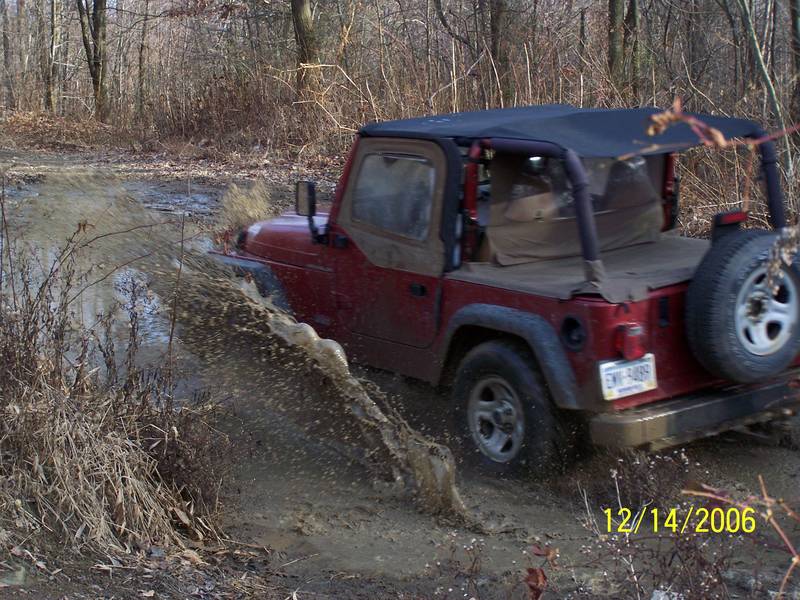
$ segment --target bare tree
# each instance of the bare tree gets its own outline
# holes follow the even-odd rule
[[[756,63],[775,116],[782,131],[786,128],[781,104],[765,63],[754,25],[751,12],[746,0],[738,0],[753,55],[756,59]],[[791,176],[793,169],[788,138],[783,138],[786,142],[786,151],[784,163],[789,176]]]
[[[2,19],[2,37],[3,51],[4,85],[6,93],[6,98],[5,103],[6,107],[13,109],[16,105],[11,70],[11,51],[8,34],[9,30],[8,12],[7,7],[6,0],[0,0],[0,16]]]
[[[314,26],[310,0],[291,0],[291,11],[297,49],[297,63],[298,68],[297,79],[298,88],[302,93],[316,87],[319,77],[319,71],[312,66],[319,63],[319,47]]]
[[[138,116],[140,120],[144,117],[144,96],[145,95],[144,84],[146,64],[146,55],[148,27],[150,17],[149,12],[150,4],[149,0],[144,1],[141,36],[138,53],[138,73],[137,96],[137,104]]]
[[[686,27],[686,63],[689,77],[692,83],[696,85],[700,82],[704,71],[703,67],[708,58],[705,46],[705,37],[708,33],[707,28],[700,17],[703,13],[703,7],[700,0],[691,0],[688,4],[689,18],[685,19]]]
[[[107,117],[107,99],[106,78],[107,74],[106,51],[107,0],[76,0],[81,28],[82,39],[89,71],[92,82],[96,116],[101,121],[105,121]]]
[[[622,87],[624,67],[624,55],[623,51],[624,37],[624,25],[625,7],[624,0],[609,0],[608,7],[608,62],[609,72],[612,82],[618,87]]]
[[[44,107],[46,111],[54,112],[56,107],[54,88],[58,73],[57,69],[56,54],[60,41],[60,26],[59,22],[60,10],[59,0],[48,0],[47,6],[37,5],[36,14],[41,39],[48,41],[40,49]]]
[[[0,94],[5,105],[21,110],[54,109],[67,117],[93,111],[100,118],[131,129],[144,124],[163,136],[213,136],[282,148],[330,143],[335,151],[363,121],[512,104],[516,102],[600,105],[670,104],[678,94],[695,110],[736,114],[762,121],[767,128],[781,127],[781,115],[800,120],[800,0],[743,0],[749,12],[743,12],[739,0],[612,0],[597,2],[565,0],[273,0],[0,0],[3,56],[0,60]],[[313,118],[295,119],[299,99],[319,103]],[[319,66],[329,61],[342,69]]]
[[[793,122],[800,122],[800,0],[789,0],[790,15],[791,23],[791,49],[792,53],[793,79],[791,105],[791,118]]]
[[[638,0],[629,0],[628,8],[624,20],[624,26],[623,49],[626,59],[627,69],[626,78],[630,84],[634,95],[638,95],[638,80],[640,72],[640,45],[639,41],[640,13]]]
[[[506,23],[508,11],[506,0],[490,0],[490,53],[500,93],[500,106],[510,103],[513,97],[513,92],[510,88],[508,57],[505,39],[507,35]]]
[[[442,4],[442,0],[433,0],[435,10],[438,18],[445,30],[452,38],[456,39],[469,48],[473,45],[468,38],[455,31],[448,21],[445,15]],[[476,11],[476,18],[478,15],[480,9]]]

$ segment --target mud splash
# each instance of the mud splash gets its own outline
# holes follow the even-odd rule
[[[6,207],[19,235],[39,251],[58,246],[70,237],[83,255],[86,294],[126,269],[142,273],[169,316],[167,348],[171,352],[182,346],[215,366],[215,383],[233,394],[254,396],[264,391],[248,389],[253,369],[270,371],[272,408],[301,422],[304,427],[335,443],[343,443],[379,479],[392,482],[399,492],[412,494],[421,509],[463,523],[473,522],[455,486],[455,464],[449,449],[422,436],[386,406],[382,392],[351,375],[342,347],[331,340],[320,339],[309,325],[299,323],[261,297],[252,285],[239,280],[207,254],[210,244],[208,227],[174,214],[165,216],[148,211],[127,195],[119,183],[107,177],[75,175],[58,179],[50,178],[41,186],[39,197]],[[235,188],[222,211],[222,227],[226,229],[273,210],[258,188],[251,194]],[[238,340],[239,360],[231,360],[229,347],[218,342],[222,331]],[[253,208],[254,198],[262,204]]]

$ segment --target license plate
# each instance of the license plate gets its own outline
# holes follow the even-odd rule
[[[603,396],[605,400],[614,400],[657,388],[657,383],[654,354],[647,354],[641,358],[629,361],[625,360],[605,362],[599,365],[600,374]]]

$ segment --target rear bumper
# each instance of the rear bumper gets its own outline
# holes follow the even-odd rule
[[[708,436],[740,426],[767,421],[793,414],[800,409],[800,390],[790,387],[789,382],[800,378],[800,368],[787,373],[778,380],[762,385],[757,388],[739,386],[660,402],[613,413],[602,413],[591,418],[589,423],[592,442],[597,445],[620,447],[647,447],[655,449],[671,446]]]

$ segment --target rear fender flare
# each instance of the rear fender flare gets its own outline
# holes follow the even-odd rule
[[[555,403],[559,408],[570,409],[577,409],[581,408],[575,375],[557,333],[549,322],[537,315],[513,308],[487,304],[472,304],[459,309],[448,323],[442,347],[449,351],[452,339],[460,327],[475,326],[515,336],[524,340],[530,347],[544,376]]]

